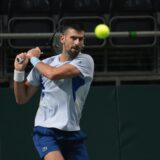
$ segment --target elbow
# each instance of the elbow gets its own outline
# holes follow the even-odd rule
[[[53,76],[49,76],[48,79],[50,80],[54,80],[58,79],[58,77],[51,75]]]
[[[16,99],[16,103],[19,105],[22,105],[26,103],[27,102],[21,99]]]
[[[57,69],[52,70],[54,69],[52,68],[53,69],[49,69],[45,72],[44,73],[43,75],[50,80],[53,80],[58,79],[62,77],[62,72],[61,74],[58,70],[57,72]]]
[[[54,74],[52,73],[54,72],[48,72],[48,74],[47,72],[45,76],[50,80],[52,80],[56,79],[56,75]]]
[[[49,80],[53,80],[54,79],[53,75],[48,75],[46,76]]]

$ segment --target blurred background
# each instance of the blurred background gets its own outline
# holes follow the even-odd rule
[[[160,137],[159,139],[160,131],[159,122],[160,104],[159,100],[160,92],[160,37],[155,35],[150,37],[110,37],[104,40],[100,40],[94,37],[86,37],[84,52],[90,54],[93,58],[95,62],[95,71],[94,80],[85,106],[81,123],[82,127],[89,137],[87,142],[90,158],[92,160],[97,160],[101,159],[108,160],[147,160],[160,159],[159,151]],[[39,92],[30,102],[19,107],[15,102],[13,91],[13,82],[14,60],[16,55],[33,47],[38,46],[42,49],[44,53],[41,58],[46,58],[54,55],[51,47],[47,43],[50,37],[42,38],[17,38],[18,34],[25,33],[53,33],[57,27],[63,25],[63,23],[72,21],[79,22],[83,22],[86,32],[94,32],[94,29],[97,24],[104,23],[109,26],[112,32],[129,31],[127,32],[138,31],[160,31],[160,0],[0,0],[0,98],[1,102],[0,113],[0,124],[1,128],[0,135],[0,160],[8,160],[12,159],[19,160],[39,159],[38,155],[33,146],[32,137],[32,130],[35,114],[38,106],[39,96]],[[32,66],[28,65],[26,74],[29,72]],[[16,33],[17,36],[11,38],[11,35]]]
[[[160,2],[157,0],[92,0],[66,0],[68,1],[60,0],[0,0],[0,33],[53,33],[59,25],[63,25],[63,23],[71,21],[82,21],[87,32],[94,32],[94,29],[97,24],[104,23],[108,25],[112,32],[121,31],[159,31],[160,25]],[[103,40],[99,40],[96,38],[86,38],[86,45],[84,51],[92,56],[95,62],[95,76],[94,83],[99,84],[120,84],[153,83],[159,83],[159,37],[155,36],[150,37],[138,37],[132,38],[114,37]],[[37,39],[19,38],[6,38],[0,37],[0,71],[1,83],[5,85],[12,85],[12,80],[11,82],[13,71],[13,61],[16,55],[21,52],[29,49],[35,46],[40,46],[44,51],[46,53],[43,58],[54,55],[50,47],[47,43],[49,38]],[[29,66],[28,70],[30,70]]]

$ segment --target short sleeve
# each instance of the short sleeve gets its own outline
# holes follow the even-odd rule
[[[82,77],[86,78],[90,78],[93,79],[94,69],[94,62],[91,56],[87,54],[80,54],[80,55],[75,58],[75,59],[70,62],[70,64],[74,65],[81,73]]]
[[[37,69],[35,68],[33,68],[30,72],[27,77],[27,80],[31,85],[36,86],[40,85],[40,75]]]
[[[30,72],[28,76],[27,77],[27,81],[32,85],[36,86],[40,85],[41,81],[41,76],[37,69],[35,68],[33,68]],[[43,61],[42,59],[42,62],[50,65],[54,60],[55,58],[55,56],[52,56],[52,57],[44,59]]]

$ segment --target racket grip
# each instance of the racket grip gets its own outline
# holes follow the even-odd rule
[[[16,60],[16,62],[21,63],[25,60],[24,59],[20,57],[17,57]]]
[[[21,63],[25,60],[24,59],[20,57],[17,57],[16,60],[16,62]],[[43,54],[43,52],[39,53],[42,54]]]

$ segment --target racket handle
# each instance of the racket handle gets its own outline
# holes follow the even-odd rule
[[[17,57],[16,60],[16,62],[21,63],[25,60],[24,59],[20,57]],[[39,53],[42,54],[43,54],[43,52]]]

